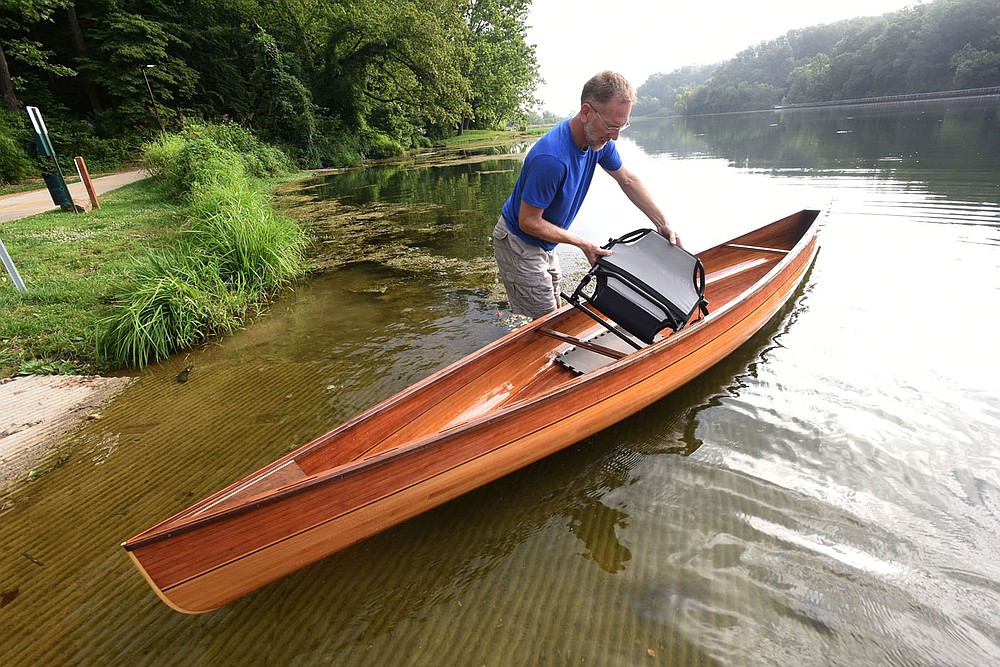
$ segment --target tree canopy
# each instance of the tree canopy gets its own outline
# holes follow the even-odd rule
[[[686,68],[667,75],[656,74],[640,87],[637,109],[645,113],[670,113],[693,114],[755,110],[781,105],[849,100],[861,98],[1000,86],[1000,0],[939,0],[876,17],[866,17],[790,31],[784,35],[745,49],[733,58],[712,67],[708,77],[703,69]]]
[[[521,120],[533,104],[538,72],[534,46],[527,44],[525,23],[530,0],[89,0],[0,0],[0,99],[12,118],[23,114],[22,104],[40,106],[65,137],[75,135],[127,142],[159,131],[158,114],[170,129],[187,120],[230,120],[250,127],[310,166],[383,156],[467,128],[490,128]]]

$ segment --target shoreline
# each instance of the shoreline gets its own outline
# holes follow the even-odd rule
[[[129,377],[75,376],[53,376],[31,375],[0,380],[0,403],[5,407],[0,419],[0,492],[10,491],[19,481],[26,481],[51,454],[63,438],[87,420],[100,418],[100,409],[134,380]]]
[[[90,420],[100,419],[100,411],[136,378],[128,377],[108,377],[96,375],[30,375],[7,378],[0,377],[0,404],[4,408],[0,415],[0,495],[13,491],[17,485],[45,472],[58,463],[48,461],[66,436]],[[438,146],[427,152],[444,163],[456,160],[474,162],[491,157],[462,154],[462,152],[530,140],[532,136],[521,133],[495,132],[488,138],[476,138],[461,146],[456,158],[456,147]],[[5,196],[7,219],[14,219],[50,210],[53,206],[47,189]],[[134,171],[104,178],[101,182],[101,194],[149,175],[143,171]],[[406,163],[413,160],[415,156],[407,155],[378,163],[395,162]],[[309,176],[343,172],[345,168],[313,171]],[[450,155],[438,157],[438,151]],[[0,225],[5,218],[0,214]]]

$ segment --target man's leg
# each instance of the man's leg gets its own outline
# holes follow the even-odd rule
[[[554,252],[550,252],[527,243],[508,230],[501,216],[493,232],[494,253],[506,291],[511,310],[516,313],[538,318],[558,308],[561,271],[558,258]]]

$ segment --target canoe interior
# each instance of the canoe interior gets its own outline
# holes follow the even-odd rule
[[[584,341],[606,331],[601,325],[570,305],[556,312],[517,330],[418,383],[236,483],[128,540],[125,549],[182,525],[203,520],[231,509],[247,505],[283,490],[302,485],[320,475],[328,476],[371,460],[391,456],[393,451],[444,433],[507,407],[518,405],[582,381],[584,377],[559,364],[555,359],[574,345],[537,332],[543,327]],[[698,327],[743,297],[783,261],[798,244],[806,243],[819,212],[807,209],[698,254],[707,274],[705,295],[711,311],[707,319],[692,321],[683,331]],[[599,373],[623,361],[608,358],[605,365],[590,372]],[[653,342],[653,346],[670,345],[671,336]]]

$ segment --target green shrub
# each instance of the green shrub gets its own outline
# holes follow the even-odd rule
[[[178,134],[164,134],[146,146],[143,155],[144,165],[151,173],[160,178],[177,194],[188,195],[195,184],[212,182],[235,183],[245,177],[263,178],[290,171],[296,165],[279,149],[260,141],[247,129],[232,123],[219,125],[188,124]]]
[[[315,141],[316,157],[315,162],[305,163],[299,162],[306,167],[338,167],[361,164],[364,160],[358,133],[347,126],[339,117],[319,116],[317,120],[318,128]]]
[[[0,183],[19,183],[31,173],[33,164],[25,150],[29,135],[27,131],[14,115],[4,110],[0,110]]]
[[[404,151],[403,147],[396,141],[384,133],[376,131],[370,131],[366,136],[365,146],[364,151],[366,156],[371,159],[381,159],[394,157],[402,154]]]
[[[276,147],[261,141],[249,129],[234,123],[225,123],[217,125],[210,125],[205,128],[207,135],[221,147],[232,151],[239,156],[248,175],[253,177],[262,178],[290,171],[295,168],[293,161],[283,151]]]

